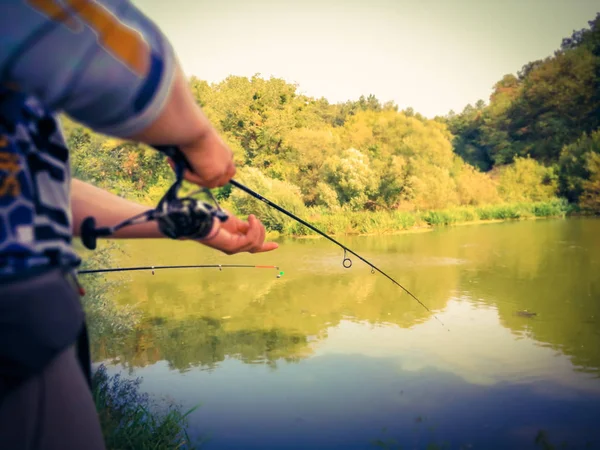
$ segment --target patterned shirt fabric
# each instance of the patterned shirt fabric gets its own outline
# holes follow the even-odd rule
[[[71,218],[69,213],[70,181],[69,155],[54,117],[44,110],[39,102],[33,97],[0,88],[0,126],[2,137],[0,144],[0,273],[13,275],[36,266],[47,266],[52,264],[73,265],[79,262],[77,256],[71,248]]]
[[[75,264],[79,261],[71,246],[70,183],[69,154],[55,116],[62,112],[97,132],[125,138],[145,128],[157,118],[167,98],[174,76],[175,56],[172,48],[157,26],[127,0],[8,0],[0,4],[0,182],[0,274],[17,274],[31,267],[58,263]]]

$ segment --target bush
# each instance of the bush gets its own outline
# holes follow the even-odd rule
[[[555,196],[557,188],[557,180],[553,169],[545,167],[540,164],[536,161],[530,158],[521,158],[517,157],[512,165],[504,167],[500,171],[498,191],[503,200],[510,202],[535,202],[549,200]]]
[[[332,211],[337,211],[340,209],[340,205],[338,195],[336,191],[330,186],[326,183],[322,182],[318,182],[316,189],[316,197],[315,201],[316,205],[323,206]]]
[[[539,217],[549,217],[564,216],[568,212],[569,208],[568,202],[564,199],[556,199],[546,202],[541,202],[531,205],[531,209],[534,216]]]
[[[478,205],[498,203],[500,199],[496,185],[490,176],[477,170],[472,165],[464,164],[461,168],[459,173],[456,178],[456,184],[460,205]]]

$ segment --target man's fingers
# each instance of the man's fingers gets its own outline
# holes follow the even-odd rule
[[[264,244],[264,240],[266,233],[264,227],[254,215],[250,215],[247,223],[242,222],[244,228],[248,228],[246,234],[238,234],[237,238],[238,242],[235,243],[234,250],[236,252],[245,252],[254,253],[262,251]]]
[[[221,187],[227,184],[232,177],[227,174],[220,175],[209,179],[201,177],[194,173],[192,173],[187,169],[184,174],[184,178],[188,181],[195,184],[203,187],[212,188]],[[232,171],[235,173],[235,170]]]
[[[234,216],[229,217],[232,222],[225,222],[220,226],[219,233],[213,238],[207,241],[199,241],[208,246],[219,250],[229,255],[242,252],[257,253],[269,251],[278,248],[278,244],[271,242],[264,243],[266,235],[266,230],[264,226],[254,215],[250,215],[247,223]]]
[[[248,229],[245,235],[240,235],[245,242],[240,246],[239,251],[252,252],[253,249],[262,244],[260,233],[260,229],[257,225],[257,219],[251,214],[248,218]]]
[[[238,219],[235,224],[235,227],[237,232],[242,234],[246,234],[249,230],[250,226],[249,222],[241,220]]]
[[[218,180],[212,179],[208,180],[186,170],[184,173],[184,179],[188,181],[201,187],[210,188],[220,187]]]
[[[249,221],[250,227],[256,227],[258,231],[258,235],[256,241],[255,239],[254,244],[251,248],[250,252],[253,253],[259,250],[263,245],[266,234],[266,230],[262,224],[252,213],[249,217]]]
[[[229,180],[235,176],[236,172],[236,167],[234,163],[232,161],[226,172],[225,177],[227,178],[227,182],[229,182]]]
[[[278,244],[274,242],[261,243],[256,245],[251,242],[249,242],[246,236],[230,234],[227,230],[221,228],[217,237],[209,241],[205,242],[199,241],[206,245],[219,250],[230,255],[242,252],[260,253],[274,250],[278,248]]]
[[[257,250],[252,253],[260,253],[274,250],[278,248],[278,244],[274,242],[266,242]]]

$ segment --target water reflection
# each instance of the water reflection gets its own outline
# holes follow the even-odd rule
[[[158,318],[151,318],[144,321],[135,332],[117,342],[100,339],[93,344],[93,352],[99,360],[120,362],[127,367],[142,367],[166,360],[171,370],[184,371],[197,366],[207,369],[214,369],[227,358],[237,358],[245,363],[256,364],[261,363],[276,367],[276,361],[295,362],[308,355],[307,338],[300,334],[285,333],[277,329],[247,329],[228,331],[223,321],[205,317],[179,321],[168,321]]]
[[[296,364],[279,364],[276,373],[264,365],[245,364],[237,359],[225,358],[214,373],[193,369],[183,373],[170,371],[170,364],[163,361],[136,370],[136,374],[145,378],[144,388],[182,401],[185,409],[201,401],[202,407],[191,416],[193,433],[211,435],[210,449],[281,449],[327,448],[332,449],[368,449],[378,439],[389,444],[396,440],[401,446],[388,448],[426,448],[430,444],[452,443],[451,448],[499,449],[534,448],[534,440],[540,430],[547,430],[552,442],[569,442],[569,448],[594,448],[600,437],[596,419],[600,413],[600,387],[596,380],[572,371],[568,359],[548,349],[540,349],[530,337],[516,343],[510,332],[500,330],[497,311],[474,308],[461,301],[452,301],[443,317],[447,321],[454,318],[466,328],[462,333],[451,333],[440,343],[437,323],[433,321],[408,330],[392,325],[380,325],[343,321],[329,330],[327,339],[311,342],[312,355]],[[497,330],[476,343],[470,337],[476,331],[484,331],[491,327]]]

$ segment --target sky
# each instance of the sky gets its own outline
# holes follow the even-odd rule
[[[526,63],[550,56],[573,31],[585,28],[600,10],[600,0],[361,0],[212,0],[131,0],[134,4],[154,21],[170,39],[186,73],[212,83],[221,81],[230,75],[277,77],[298,85],[298,92],[317,98],[324,97],[332,103],[356,100],[362,95],[374,94],[381,102],[393,101],[402,109],[410,107],[427,117],[462,111],[466,105],[481,99],[487,102],[495,83],[508,73],[516,74]]]

